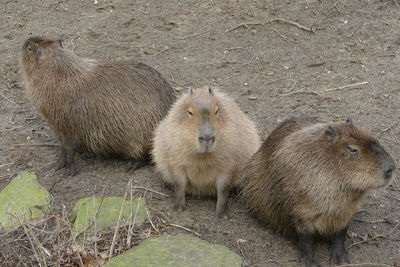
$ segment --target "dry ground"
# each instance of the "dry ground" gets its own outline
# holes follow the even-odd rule
[[[325,120],[343,120],[350,116],[355,123],[379,138],[398,164],[400,156],[399,94],[400,4],[397,0],[297,0],[173,1],[141,0],[133,1],[111,0],[84,1],[49,0],[37,1],[1,0],[0,7],[0,190],[21,170],[34,170],[40,181],[54,196],[54,212],[71,208],[78,199],[94,195],[123,195],[129,179],[133,179],[134,185],[149,188],[169,195],[173,192],[164,186],[151,165],[129,174],[125,170],[125,162],[87,159],[79,158],[79,174],[73,177],[63,177],[62,172],[56,172],[48,167],[57,159],[59,149],[57,140],[26,99],[17,63],[21,45],[32,34],[64,39],[64,45],[79,55],[101,59],[135,59],[155,67],[179,90],[188,86],[216,85],[235,97],[241,106],[257,123],[263,140],[280,120],[299,113],[307,113]],[[187,227],[200,233],[202,238],[214,243],[224,244],[242,255],[254,266],[298,266],[296,250],[292,244],[258,223],[248,214],[240,201],[231,198],[232,219],[220,220],[214,217],[215,200],[189,198],[187,210],[180,214],[170,212],[172,199],[146,191],[145,196],[150,207],[166,214],[173,223]],[[400,260],[400,231],[399,222],[400,183],[397,179],[392,186],[372,193],[351,224],[347,246],[359,242],[350,248],[352,263],[378,263],[392,265]],[[325,246],[321,246],[319,253],[326,264],[328,260]],[[163,232],[174,233],[182,230],[166,226]],[[145,191],[138,189],[134,195],[143,196]],[[298,23],[287,23],[281,19]]]

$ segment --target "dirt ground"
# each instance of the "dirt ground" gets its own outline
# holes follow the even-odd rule
[[[0,24],[0,190],[21,170],[34,170],[40,181],[53,195],[55,209],[71,208],[78,199],[99,194],[123,196],[129,179],[133,179],[134,185],[152,189],[172,196],[173,192],[163,184],[151,165],[131,173],[125,170],[126,162],[115,160],[78,159],[79,174],[67,178],[48,167],[58,158],[59,148],[58,141],[26,98],[17,62],[23,41],[35,34],[64,39],[64,45],[81,56],[103,59],[133,59],[151,65],[161,72],[177,90],[209,84],[217,86],[236,98],[241,107],[256,121],[263,140],[279,122],[292,115],[306,113],[324,120],[343,120],[349,117],[358,125],[378,138],[399,165],[400,156],[399,125],[400,105],[399,89],[400,66],[400,3],[396,0],[305,0],[301,1],[283,0],[175,1],[141,0],[133,1],[111,0],[84,1],[47,0],[39,1],[1,0]],[[253,266],[299,266],[297,252],[294,245],[260,224],[249,215],[241,201],[230,198],[231,217],[228,221],[214,217],[215,200],[188,197],[187,210],[182,213],[170,212],[172,198],[137,189],[134,194],[146,197],[149,206],[170,216],[172,222],[200,233],[202,238],[211,242],[225,245],[242,255]],[[400,260],[400,183],[397,178],[390,187],[372,192],[360,211],[355,215],[346,244],[351,247],[349,251],[352,263],[369,263],[393,265]],[[324,264],[328,264],[327,246],[321,245],[318,252]],[[177,227],[166,227],[168,233],[182,232]],[[283,20],[299,23],[288,23]]]

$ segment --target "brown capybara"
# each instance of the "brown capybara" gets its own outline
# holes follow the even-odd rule
[[[217,194],[216,213],[218,217],[225,215],[227,208],[227,200],[230,188],[234,185],[239,171],[260,146],[260,141],[255,124],[243,113],[233,99],[216,89],[209,87],[205,87],[194,90],[189,89],[189,93],[177,100],[167,115],[156,129],[153,148],[153,160],[155,161],[157,170],[161,172],[165,181],[175,186],[176,201],[174,207],[182,211],[185,207],[185,193],[213,195]]]
[[[62,145],[60,157],[56,164],[57,169],[66,168],[66,174],[74,174],[76,170],[74,156],[74,150],[78,147],[102,156],[119,156],[129,159],[133,169],[144,165],[151,150],[151,142],[155,126],[166,114],[175,99],[173,90],[166,80],[154,69],[144,64],[131,61],[99,61],[94,59],[82,58],[63,48],[60,41],[39,37],[35,37],[27,39],[23,45],[20,63],[28,97],[39,112],[59,138]]]
[[[290,119],[282,123],[273,131],[248,163],[241,174],[240,181],[242,188],[241,194],[251,210],[257,217],[275,229],[295,239],[301,252],[301,258],[307,267],[318,263],[318,259],[315,255],[313,242],[317,239],[331,241],[331,261],[338,264],[348,260],[344,242],[348,226],[352,216],[359,207],[370,190],[382,187],[388,184],[395,175],[395,164],[392,158],[375,139],[353,125],[350,119],[342,123],[322,123],[306,117]]]

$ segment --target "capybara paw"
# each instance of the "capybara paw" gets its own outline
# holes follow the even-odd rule
[[[52,169],[59,170],[63,168],[65,168],[65,160],[56,160],[58,161],[54,163],[50,166]]]
[[[132,160],[133,159],[129,160],[127,167],[127,171],[134,171],[148,164],[148,162],[146,161],[140,161]]]
[[[185,210],[185,203],[182,201],[178,201],[174,203],[173,209],[176,211],[177,211],[181,212]]]
[[[345,263],[350,263],[350,261],[347,252],[342,250],[342,251],[337,250],[333,250],[331,253],[330,260],[330,264],[339,265]]]
[[[220,209],[222,210],[216,209],[216,217],[225,219],[226,221],[229,217],[229,213],[228,209],[224,208],[226,209]]]
[[[304,265],[306,267],[321,266],[321,264],[320,259],[315,255],[311,255],[303,254],[300,256],[300,260]]]
[[[64,172],[64,176],[75,176],[77,173],[77,168],[75,166],[72,166],[65,168]]]

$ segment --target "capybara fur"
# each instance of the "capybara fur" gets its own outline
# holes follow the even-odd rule
[[[105,156],[118,156],[131,160],[133,169],[142,165],[150,153],[153,133],[155,126],[167,113],[175,98],[172,88],[162,76],[154,69],[144,64],[131,61],[103,61],[79,57],[72,52],[63,48],[60,41],[39,37],[28,38],[23,45],[20,63],[28,97],[38,111],[61,141],[62,147],[60,157],[56,165],[57,169],[66,167],[66,174],[73,174],[76,170],[74,156],[74,151],[78,146],[93,153]]]
[[[209,87],[203,87],[195,90],[191,89],[176,102],[157,128],[154,136],[153,160],[155,161],[157,170],[162,174],[165,181],[174,185],[176,198],[174,207],[182,211],[185,207],[185,193],[213,195],[217,194],[216,214],[220,217],[226,215],[228,194],[230,189],[236,182],[238,173],[243,166],[257,150],[260,145],[260,141],[255,124],[244,114],[234,100],[216,89]]]
[[[355,126],[350,120],[340,123],[324,123],[306,117],[288,119],[280,124],[269,136],[248,163],[241,174],[240,181],[242,189],[241,193],[248,206],[255,215],[274,229],[279,231],[288,236],[294,237],[300,250],[302,260],[307,267],[318,263],[318,259],[315,255],[313,243],[317,240],[323,240],[331,242],[331,261],[338,264],[348,260],[347,253],[344,243],[349,222],[370,190],[388,185],[395,175],[395,164],[392,158],[376,140]]]

